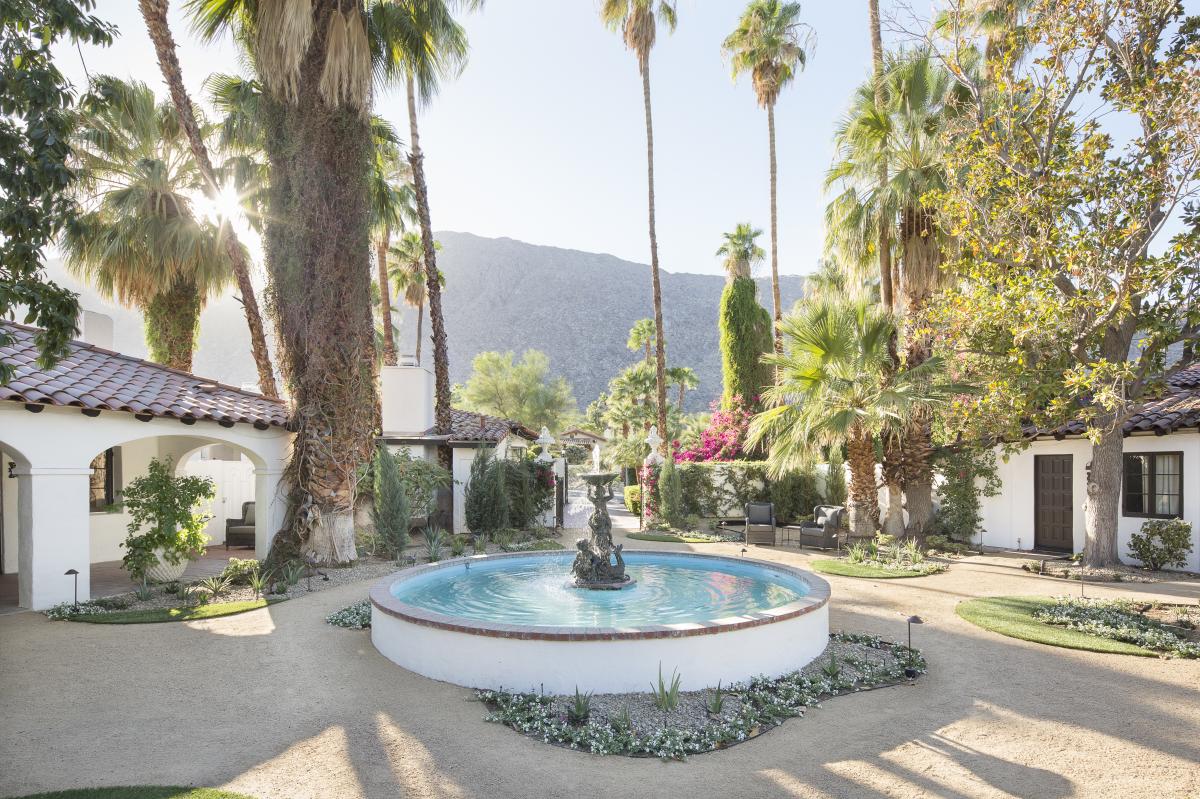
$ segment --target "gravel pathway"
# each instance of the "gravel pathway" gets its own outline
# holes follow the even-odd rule
[[[837,698],[747,743],[678,763],[595,756],[550,746],[481,720],[485,712],[470,691],[407,673],[374,651],[367,635],[326,625],[324,616],[365,596],[367,581],[355,582],[237,616],[187,623],[117,626],[56,623],[29,612],[0,619],[0,797],[89,785],[184,784],[219,786],[264,799],[363,799],[443,797],[447,799],[713,797],[810,799],[908,797],[981,797],[1175,799],[1200,796],[1200,662],[1136,658],[1049,648],[984,631],[956,617],[953,606],[964,598],[985,595],[1057,595],[1079,586],[1022,572],[1019,557],[966,557],[945,574],[899,581],[831,577],[831,625],[897,639],[904,635],[904,617],[917,612],[927,623],[912,631],[931,671],[915,683]],[[1200,583],[1184,581],[1087,586],[1088,594],[1197,603]],[[804,566],[813,554],[753,547],[749,556]],[[737,545],[707,544],[693,550],[737,555]],[[630,548],[689,549],[685,546],[630,542]]]

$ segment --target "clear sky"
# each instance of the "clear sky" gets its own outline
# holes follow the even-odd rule
[[[463,19],[471,39],[471,59],[461,77],[447,85],[421,118],[434,227],[604,253],[639,262],[648,262],[644,121],[640,81],[633,56],[598,21],[598,0],[490,0],[483,11]],[[715,253],[722,233],[743,220],[768,229],[767,116],[757,107],[748,77],[734,85],[719,48],[744,5],[743,0],[679,0],[679,27],[673,36],[661,31],[651,61],[656,153],[656,182],[660,260],[664,270],[720,273]],[[867,76],[870,64],[866,1],[808,0],[803,17],[815,29],[816,45],[808,67],[782,95],[776,112],[779,177],[780,269],[787,274],[811,273],[822,251],[823,177],[832,155],[831,133],[855,86]],[[88,70],[143,79],[165,97],[153,50],[133,0],[99,0],[96,13],[117,25],[122,33],[112,48],[82,48]],[[203,46],[191,31],[178,0],[170,13],[185,79],[195,99],[209,73],[238,70],[237,52],[231,42]],[[402,93],[388,92],[376,97],[376,111],[396,124],[407,140],[407,122]],[[57,51],[62,68],[81,89],[87,83],[78,52],[65,45]]]

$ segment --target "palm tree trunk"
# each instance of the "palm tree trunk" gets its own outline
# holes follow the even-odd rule
[[[941,282],[941,253],[937,241],[933,214],[924,207],[912,207],[902,213],[900,232],[903,255],[901,279],[896,289],[896,304],[904,315],[907,362],[910,367],[924,362],[931,356],[931,343],[927,335],[918,335],[912,322],[919,317],[929,298]],[[904,490],[908,512],[908,533],[920,539],[927,533],[933,522],[933,484],[931,423],[927,413],[918,409],[905,427],[904,452]]]
[[[409,160],[412,169],[415,194],[423,244],[427,299],[431,324],[434,355],[435,387],[435,429],[439,434],[450,433],[451,419],[450,409],[451,395],[448,371],[448,352],[441,298],[441,289],[439,281],[427,188],[423,165],[423,156],[420,146],[414,81],[410,73],[406,81],[407,102],[410,125]],[[448,450],[440,455],[443,461],[448,460]]]
[[[873,61],[874,95],[875,104],[878,109],[884,109],[886,103],[884,79],[884,67],[879,6],[879,0],[869,0],[869,14]],[[881,304],[886,308],[892,308],[894,303],[893,270],[890,247],[890,224],[881,218],[878,236],[879,265]],[[881,194],[887,185],[889,172],[886,147],[880,154],[878,170],[878,184]]]
[[[387,255],[390,238],[390,227],[385,227],[382,237],[376,244],[376,257],[377,275],[380,297],[380,313],[383,332],[383,364],[389,366],[397,366],[397,357],[393,327],[390,287],[387,270]]]
[[[265,236],[271,302],[279,328],[284,378],[294,403],[292,455],[287,468],[288,508],[284,531],[276,536],[270,559],[277,561],[305,552],[324,562],[347,562],[355,559],[353,516],[359,467],[371,459],[378,417],[376,351],[371,298],[368,180],[372,143],[368,122],[358,109],[327,104],[319,90],[331,14],[338,13],[338,0],[312,0],[315,36],[300,66],[295,100],[286,100],[267,90],[263,96],[264,142],[269,165],[269,207]]]
[[[155,296],[144,309],[145,336],[151,360],[176,370],[191,372],[202,300],[194,282],[189,280],[177,280],[170,289]]]
[[[139,6],[150,36],[154,44],[158,61],[182,127],[186,132],[193,155],[204,179],[204,190],[209,199],[215,199],[220,191],[208,153],[195,118],[192,105],[183,82],[181,70],[176,53],[176,46],[167,19],[169,0],[139,0]],[[260,392],[269,397],[278,397],[278,391],[271,363],[256,293],[251,281],[245,253],[231,226],[226,221],[222,231],[223,242],[241,294],[241,301],[250,332],[252,351],[258,373]]]
[[[782,354],[783,350],[781,329],[782,309],[778,265],[777,186],[776,138],[774,112],[774,102],[767,106],[769,141],[770,204],[771,262],[773,313],[773,341],[776,354]],[[776,382],[778,382],[778,367],[775,371]]]
[[[904,520],[904,441],[903,434],[898,431],[885,431],[882,467],[882,477],[887,491],[888,505],[882,526],[884,532],[899,538],[905,533]]]
[[[871,437],[862,427],[856,424],[850,431],[847,441],[847,460],[851,474],[848,503],[850,534],[852,538],[869,538],[874,535],[876,522],[878,518],[878,497],[876,488],[874,448]]]
[[[651,261],[653,305],[656,334],[655,353],[656,363],[657,421],[659,433],[663,440],[661,451],[665,455],[667,434],[666,419],[667,411],[665,365],[665,341],[655,216],[653,131],[650,88],[649,61],[645,57],[640,65],[643,88],[647,149],[648,199],[648,214]]]
[[[421,364],[421,357],[423,338],[423,328],[424,302],[420,302],[417,307],[418,313],[416,328],[415,359],[418,366]]]

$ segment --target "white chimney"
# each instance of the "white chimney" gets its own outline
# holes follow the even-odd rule
[[[434,375],[430,370],[415,364],[411,358],[404,358],[400,366],[384,366],[381,370],[382,428],[383,436],[409,436],[425,434],[434,424]]]
[[[81,310],[78,320],[78,326],[80,330],[79,338],[86,343],[108,350],[114,350],[114,322],[111,316],[88,310]]]

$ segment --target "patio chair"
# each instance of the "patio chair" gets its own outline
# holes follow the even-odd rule
[[[776,523],[773,503],[767,502],[751,502],[745,504],[745,540],[746,544],[769,545],[774,546],[776,542]]]
[[[255,502],[249,501],[242,504],[242,514],[240,518],[226,520],[225,546],[227,551],[231,546],[255,548]]]
[[[805,521],[800,525],[799,542],[802,547],[806,545],[826,549],[838,549],[841,538],[842,524],[845,512],[845,508],[841,506],[819,505],[814,508],[813,515],[813,521]]]

